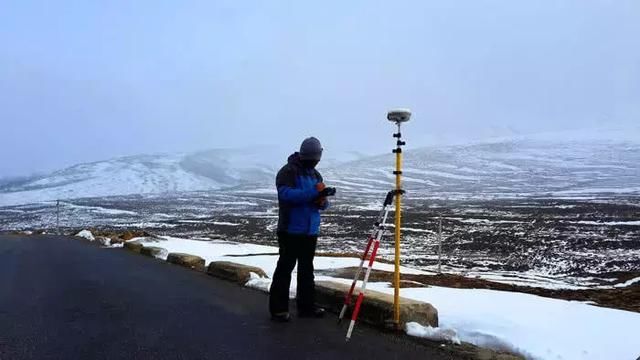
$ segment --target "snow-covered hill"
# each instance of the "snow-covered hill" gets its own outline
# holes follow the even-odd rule
[[[617,194],[640,193],[640,142],[609,140],[570,141],[522,139],[518,140],[503,140],[495,142],[435,148],[409,149],[405,152],[403,175],[405,188],[412,190],[412,196],[431,196],[449,198],[463,197],[566,196],[576,197],[597,194]],[[360,192],[393,187],[394,177],[392,171],[395,157],[391,154],[345,164],[325,171],[325,177],[347,191]]]
[[[405,152],[404,177],[405,188],[412,192],[411,198],[429,197],[446,198],[495,198],[529,196],[574,197],[599,195],[640,194],[640,142],[626,139],[584,139],[567,141],[563,138],[531,138],[505,139],[475,144],[414,149],[408,148]],[[210,190],[232,187],[252,189],[272,189],[275,172],[289,154],[278,148],[262,147],[242,150],[219,149],[190,154],[164,155],[141,155],[78,165],[43,176],[0,184],[0,206],[73,198]],[[341,163],[335,160],[322,163],[322,171],[327,182],[339,187],[343,194],[380,194],[393,187],[394,156],[390,153]]]
[[[271,182],[276,166],[270,159],[276,158],[275,149],[265,147],[248,150],[212,150],[190,154],[150,155],[133,156],[77,165],[43,176],[11,182],[0,186],[0,206],[64,199],[88,197],[103,197],[117,195],[142,194],[210,190],[264,181]]]

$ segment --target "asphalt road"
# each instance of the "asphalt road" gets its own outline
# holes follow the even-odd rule
[[[396,335],[383,333],[365,326],[358,326],[351,342],[344,343],[345,327],[336,326],[334,314],[324,319],[295,319],[289,324],[272,323],[267,315],[267,298],[265,294],[154,259],[141,256],[119,249],[104,249],[89,243],[65,237],[0,235],[0,359],[254,359],[338,359],[458,359],[436,345],[426,346]]]

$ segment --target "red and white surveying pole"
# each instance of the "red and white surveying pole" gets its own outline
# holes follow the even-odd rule
[[[364,267],[365,260],[369,257],[369,261],[366,273],[363,281],[363,285],[358,296],[353,313],[346,339],[349,340],[355,324],[366,289],[367,284],[377,252],[380,242],[386,228],[386,221],[388,217],[389,207],[393,202],[395,191],[390,191],[386,197],[382,208],[371,233],[368,238],[368,242],[361,258],[360,264],[350,288],[349,292],[346,294],[343,306],[339,316],[339,322],[343,319],[347,309],[351,304],[353,293]]]
[[[381,221],[376,221],[374,228],[373,235],[370,235],[368,243],[364,253],[361,259],[361,263],[348,293],[345,298],[345,302],[339,318],[339,322],[343,317],[347,308],[351,302],[353,293],[368,254],[369,255],[369,261],[362,285],[356,301],[345,340],[349,340],[355,325],[366,290],[367,283],[371,272],[380,243],[380,241],[386,229],[386,221],[388,217],[389,210],[388,206],[393,202],[395,191],[390,191],[387,195],[381,211],[382,217]]]

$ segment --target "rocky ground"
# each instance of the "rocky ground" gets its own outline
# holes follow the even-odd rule
[[[640,312],[640,281],[628,286],[621,287],[609,286],[605,288],[592,287],[577,289],[559,289],[531,286],[525,286],[488,280],[475,276],[442,273],[433,275],[423,274],[402,274],[400,286],[404,288],[409,287],[420,287],[437,286],[467,289],[485,289],[526,293],[545,297],[568,300],[589,302],[594,305],[636,312]],[[96,239],[109,238],[111,244],[121,243],[136,237],[152,237],[157,236],[151,232],[136,229],[126,230],[104,227],[100,228],[89,228]],[[640,271],[622,271],[598,274],[600,277],[609,279],[609,285],[621,284],[627,281],[640,277]],[[323,275],[347,279],[353,279],[357,268],[350,267],[337,269],[317,271],[318,275]],[[393,273],[379,270],[372,270],[369,281],[376,282],[386,282],[393,283]],[[326,251],[320,250],[316,256],[360,257],[358,253]],[[78,229],[66,229],[66,233],[70,235],[75,233]],[[38,229],[34,233],[46,233],[47,230]],[[266,255],[262,254],[244,254],[241,256]],[[387,259],[383,258],[378,261],[392,263]]]
[[[479,275],[488,280],[510,281],[514,286],[555,284],[593,287],[619,283],[640,270],[640,198],[634,196],[587,199],[533,199],[473,200],[415,199],[408,196],[403,218],[402,264],[435,271],[438,260],[438,223],[442,219],[442,270],[447,273],[465,275],[472,278]],[[212,192],[159,196],[141,196],[86,199],[63,202],[60,207],[60,225],[67,232],[86,227],[104,230],[140,229],[155,234],[207,239],[223,239],[271,245],[275,245],[275,230],[277,219],[277,206],[273,194],[245,191]],[[359,256],[380,206],[380,197],[372,194],[351,195],[336,198],[332,208],[324,216],[319,252]],[[56,228],[56,210],[54,202],[0,208],[0,230],[19,229]],[[388,236],[383,239],[380,255],[382,261],[393,259],[393,239]]]

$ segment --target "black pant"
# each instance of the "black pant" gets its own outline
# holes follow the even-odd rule
[[[295,266],[297,260],[298,265],[297,280],[297,294],[296,298],[298,311],[309,311],[313,309],[315,302],[315,295],[314,272],[313,262],[317,241],[317,236],[301,235],[297,235],[285,233],[278,233],[279,253],[279,257],[270,290],[270,296],[269,307],[272,314],[284,312],[288,312],[289,298],[289,290],[291,279],[291,274]]]

